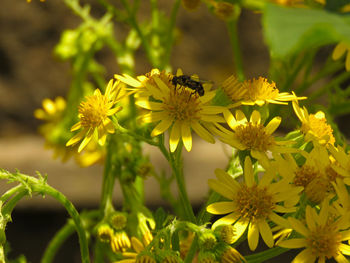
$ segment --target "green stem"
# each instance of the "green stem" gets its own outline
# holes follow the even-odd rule
[[[71,222],[67,222],[55,235],[48,245],[41,260],[41,263],[48,263],[52,262],[57,252],[64,242],[73,234],[75,230],[75,226]]]
[[[289,249],[286,248],[276,247],[264,251],[262,252],[247,256],[245,256],[245,260],[246,259],[248,263],[254,263],[267,262],[267,260],[275,257],[288,251]]]
[[[184,263],[189,263],[193,262],[193,259],[197,250],[198,246],[198,235],[195,235],[195,236],[192,243],[190,248],[184,260]]]
[[[25,182],[26,187],[24,187],[19,191],[17,195],[7,202],[7,203],[2,209],[2,213],[5,218],[10,215],[15,206],[19,200],[21,200],[24,196],[29,195],[33,192],[38,193],[42,195],[50,195],[64,206],[71,218],[73,219],[78,236],[80,245],[81,257],[83,263],[90,263],[88,244],[85,231],[79,214],[72,203],[60,192],[48,185],[42,177],[38,179],[20,173],[12,174],[6,171],[2,170],[0,173],[0,179],[12,180],[16,180],[22,183]]]
[[[135,10],[133,10],[131,9],[127,0],[121,0],[122,5],[123,5],[126,10],[128,14],[129,18],[128,20],[130,24],[136,31],[138,35],[139,36],[147,57],[149,61],[150,61],[152,65],[154,64],[153,61],[151,53],[151,49],[149,44],[145,36],[139,26],[136,20],[135,14]]]
[[[240,10],[237,5],[237,13],[235,18],[227,21],[227,26],[231,43],[233,53],[235,69],[236,69],[237,78],[242,82],[245,78],[242,59],[241,52],[238,35],[238,22],[240,14]]]
[[[180,0],[176,0],[172,8],[171,14],[170,17],[170,21],[169,26],[167,31],[168,33],[166,37],[164,51],[164,59],[162,60],[160,69],[165,69],[168,65],[170,60],[171,52],[171,48],[173,44],[174,40],[174,31],[177,14],[180,6],[181,1]]]
[[[20,191],[23,187],[22,185],[18,185],[16,186],[15,186],[10,189],[1,196],[0,199],[1,202],[6,202],[7,200],[8,199],[15,194],[16,194],[16,192]]]
[[[107,150],[104,173],[103,176],[102,188],[101,193],[101,198],[100,209],[101,215],[107,216],[105,215],[107,215],[114,210],[112,202],[112,198],[114,187],[115,179],[115,175],[114,173],[117,165],[118,164],[113,162],[113,160],[115,149],[117,149],[115,146],[116,142],[113,140],[115,136],[111,136],[111,137],[108,143]]]
[[[316,98],[320,96],[324,93],[328,91],[332,86],[339,85],[350,77],[350,72],[345,71],[339,75],[331,81],[329,82],[321,88],[311,94],[308,99],[309,102],[316,99]]]
[[[184,177],[183,172],[182,158],[181,155],[182,149],[182,145],[181,142],[178,146],[177,150],[173,153],[170,154],[170,161],[173,172],[175,175],[176,180],[179,192],[180,199],[184,213],[184,219],[194,223],[196,222],[196,218],[193,211],[192,207],[187,194]]]

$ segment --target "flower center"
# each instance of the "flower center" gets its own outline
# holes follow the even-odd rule
[[[314,179],[318,176],[318,172],[314,167],[307,165],[303,165],[302,167],[298,168],[296,172],[295,173],[294,184],[297,186],[303,186],[304,188]]]
[[[268,193],[266,188],[260,188],[256,185],[249,187],[245,185],[242,185],[239,191],[238,190],[236,204],[237,202],[237,209],[242,218],[246,219],[250,221],[253,221],[261,219],[265,219],[272,211],[275,205],[274,204],[272,196]]]
[[[275,142],[274,143],[274,138],[270,135],[266,133],[265,128],[263,125],[259,124],[253,124],[249,122],[248,123],[237,126],[235,130],[236,135],[242,144],[246,145],[249,149],[252,149],[257,150],[263,152],[267,151]]]
[[[334,144],[335,140],[334,136],[333,135],[333,130],[329,124],[327,124],[327,122],[326,118],[322,118],[318,117],[314,114],[310,114],[309,117],[309,122],[307,123],[303,123],[301,127],[301,131],[305,134],[309,131],[312,131],[317,137],[322,138],[325,136],[329,137],[328,143]]]
[[[164,102],[163,104],[164,110],[168,112],[173,119],[183,121],[187,121],[191,122],[191,120],[196,119],[200,119],[199,113],[201,109],[199,105],[200,103],[198,94],[193,92],[189,90],[185,87],[179,87],[175,88],[172,84],[170,87],[171,89],[167,98],[164,98]]]
[[[336,225],[327,223],[327,224],[323,226],[319,226],[313,231],[310,234],[307,238],[306,241],[313,254],[317,257],[322,257],[331,258],[336,256],[339,252],[339,246],[341,243],[341,234],[337,230]]]
[[[78,110],[81,123],[83,127],[91,128],[95,128],[99,126],[103,121],[103,120],[107,118],[107,113],[110,105],[108,105],[106,97],[103,95],[94,95],[86,97],[86,101],[81,103]]]
[[[278,96],[279,92],[274,82],[270,83],[268,82],[266,78],[260,77],[257,79],[249,80],[244,82],[242,88],[248,89],[247,90],[246,99],[250,99],[254,101],[257,100],[261,100],[274,99]]]

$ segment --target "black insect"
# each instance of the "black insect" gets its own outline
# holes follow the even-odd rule
[[[191,89],[200,96],[203,96],[204,94],[204,89],[202,83],[199,81],[194,80],[190,77],[192,76],[185,75],[181,75],[179,76],[174,76],[172,79],[172,83],[176,88],[176,85],[184,86],[189,88]]]

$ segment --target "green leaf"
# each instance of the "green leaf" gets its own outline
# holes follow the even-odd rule
[[[266,43],[268,44],[270,48],[271,56],[278,58],[290,55],[290,54],[299,52],[304,49],[316,48],[328,44],[336,43],[343,40],[350,43],[350,17],[342,15],[331,13],[324,10],[301,8],[290,8],[279,6],[272,4],[267,4],[264,12],[263,19],[264,35]]]

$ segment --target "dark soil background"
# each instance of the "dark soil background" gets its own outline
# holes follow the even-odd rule
[[[0,159],[0,166],[9,169],[20,168],[25,171],[33,166],[33,162],[15,163],[22,151],[36,152],[37,144],[25,144],[15,145],[15,142],[29,135],[30,142],[36,137],[37,126],[41,123],[33,118],[33,110],[41,107],[41,103],[44,98],[53,98],[59,95],[64,96],[70,84],[70,66],[68,62],[61,62],[53,57],[52,51],[64,29],[76,27],[81,22],[61,1],[49,0],[43,3],[34,0],[30,5],[24,0],[1,0],[0,13],[0,142],[14,141],[11,152],[3,146],[3,154]],[[181,8],[177,22],[177,26],[181,33],[181,37],[174,49],[172,56],[172,64],[175,69],[180,67],[188,74],[197,73],[201,79],[211,80],[215,83],[220,83],[234,71],[229,40],[224,23],[209,13],[203,3],[199,9],[193,12],[189,12]],[[8,224],[7,231],[7,237],[11,244],[11,259],[22,253],[26,255],[29,262],[39,262],[45,247],[52,236],[67,221],[67,213],[61,208],[45,203],[39,203],[31,206],[26,204],[18,207],[13,214],[13,222]],[[240,24],[241,45],[243,52],[244,66],[248,77],[266,76],[268,66],[268,54],[262,38],[259,14],[243,11]],[[80,262],[77,238],[73,236],[71,240],[65,244],[54,262]],[[114,58],[108,50],[102,50],[98,55],[99,61],[107,67],[106,79],[112,78],[114,73],[119,73]],[[84,186],[75,188],[78,192],[75,204],[79,210],[96,207],[96,202],[83,202],[84,196],[89,195]],[[150,68],[141,50],[136,59],[136,69],[138,75],[149,71]],[[92,2],[92,11],[99,13],[104,12]],[[63,192],[69,188],[61,178],[60,185]],[[170,1],[159,1],[166,11]],[[44,157],[37,155],[38,162]],[[146,15],[140,14],[141,19]],[[125,30],[123,25],[120,30]],[[65,171],[68,175],[70,170]]]

